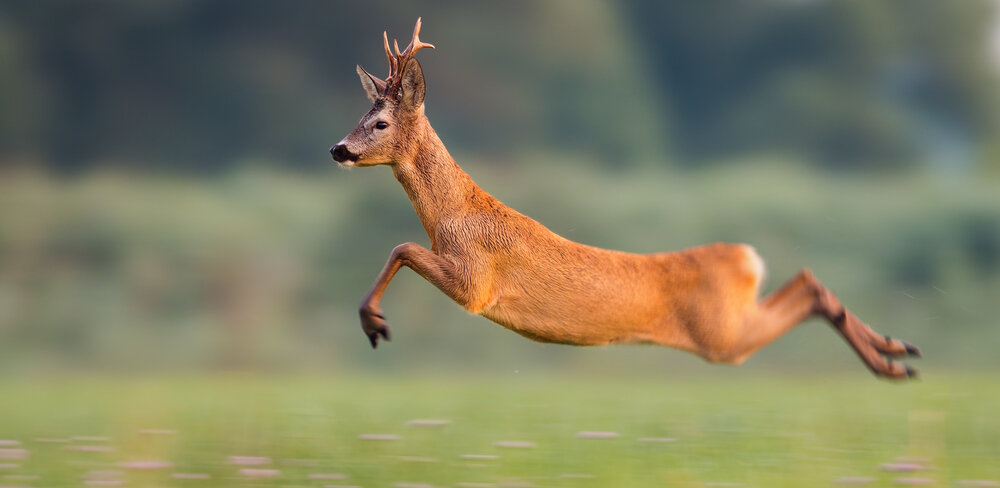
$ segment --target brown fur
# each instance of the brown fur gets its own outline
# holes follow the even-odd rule
[[[669,346],[692,352],[711,362],[738,363],[812,315],[826,317],[875,374],[893,379],[914,376],[914,370],[886,358],[920,354],[913,346],[877,334],[847,310],[805,269],[778,291],[760,300],[757,295],[764,275],[763,263],[751,245],[719,243],[679,251],[644,255],[602,249],[570,241],[503,204],[479,187],[454,161],[424,115],[424,78],[418,62],[408,62],[401,83],[408,91],[396,99],[380,97],[356,129],[341,142],[357,159],[341,163],[350,166],[388,164],[408,195],[431,242],[431,250],[409,242],[396,247],[359,309],[362,325],[374,348],[380,336],[389,339],[389,330],[379,306],[382,294],[400,265],[410,267],[467,310],[536,341],[578,345],[645,343]],[[359,69],[366,90],[380,81]],[[371,128],[377,120],[389,123],[383,131]]]

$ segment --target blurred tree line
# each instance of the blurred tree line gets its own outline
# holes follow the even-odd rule
[[[216,172],[251,160],[285,167],[314,168],[330,164],[323,151],[347,132],[367,107],[352,68],[358,62],[377,74],[385,71],[379,33],[406,39],[417,15],[424,16],[425,38],[440,48],[420,55],[428,78],[428,113],[450,147],[497,160],[559,152],[616,165],[696,164],[752,154],[785,156],[832,168],[899,168],[929,163],[964,168],[989,160],[989,144],[1000,132],[1000,82],[986,42],[995,24],[993,1],[946,2],[937,0],[721,0],[709,2],[606,1],[422,2],[383,0],[367,2],[228,0],[203,1],[41,0],[0,4],[0,162],[33,161],[64,172],[110,163],[170,170]]]

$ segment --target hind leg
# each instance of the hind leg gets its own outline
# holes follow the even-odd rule
[[[735,356],[741,361],[813,315],[817,315],[826,318],[855,351],[868,368],[876,375],[894,379],[913,377],[917,374],[913,368],[893,362],[888,358],[908,355],[919,356],[917,348],[903,342],[878,334],[841,305],[835,295],[824,287],[809,270],[803,270],[781,288],[758,302],[756,308],[745,317],[742,331],[735,349]]]

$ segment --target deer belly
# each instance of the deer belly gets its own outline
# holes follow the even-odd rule
[[[577,345],[599,345],[653,341],[648,328],[656,320],[647,310],[640,297],[627,293],[599,288],[552,287],[550,283],[539,287],[537,293],[502,294],[495,303],[481,312],[482,316],[532,340],[543,342]]]
[[[691,328],[706,328],[718,331],[729,330],[744,310],[755,303],[756,290],[763,272],[760,260],[748,245],[715,244],[674,253],[655,255],[595,254],[588,259],[565,263],[558,267],[525,269],[505,275],[496,289],[496,299],[480,313],[490,320],[536,341],[583,345],[600,345],[620,343],[653,343],[687,349],[691,348],[690,332]]]

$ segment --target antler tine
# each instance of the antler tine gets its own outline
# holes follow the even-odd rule
[[[390,67],[389,75],[386,79],[387,85],[385,93],[397,93],[399,86],[399,81],[402,77],[402,73],[410,59],[421,49],[427,47],[434,49],[436,47],[431,44],[420,41],[419,37],[419,33],[421,26],[421,18],[418,17],[414,30],[412,39],[407,47],[401,53],[399,49],[397,40],[394,38],[391,51],[386,30],[383,33],[383,44]]]
[[[431,44],[420,41],[419,37],[419,33],[422,23],[422,19],[418,17],[413,33],[412,39],[410,43],[401,55],[411,57],[418,51],[423,48],[428,47],[434,49],[435,47]]]
[[[393,55],[390,49],[387,37],[387,33],[385,30],[383,33],[384,48],[388,63],[390,68],[389,73],[387,80],[391,79],[396,70],[397,59]]]

